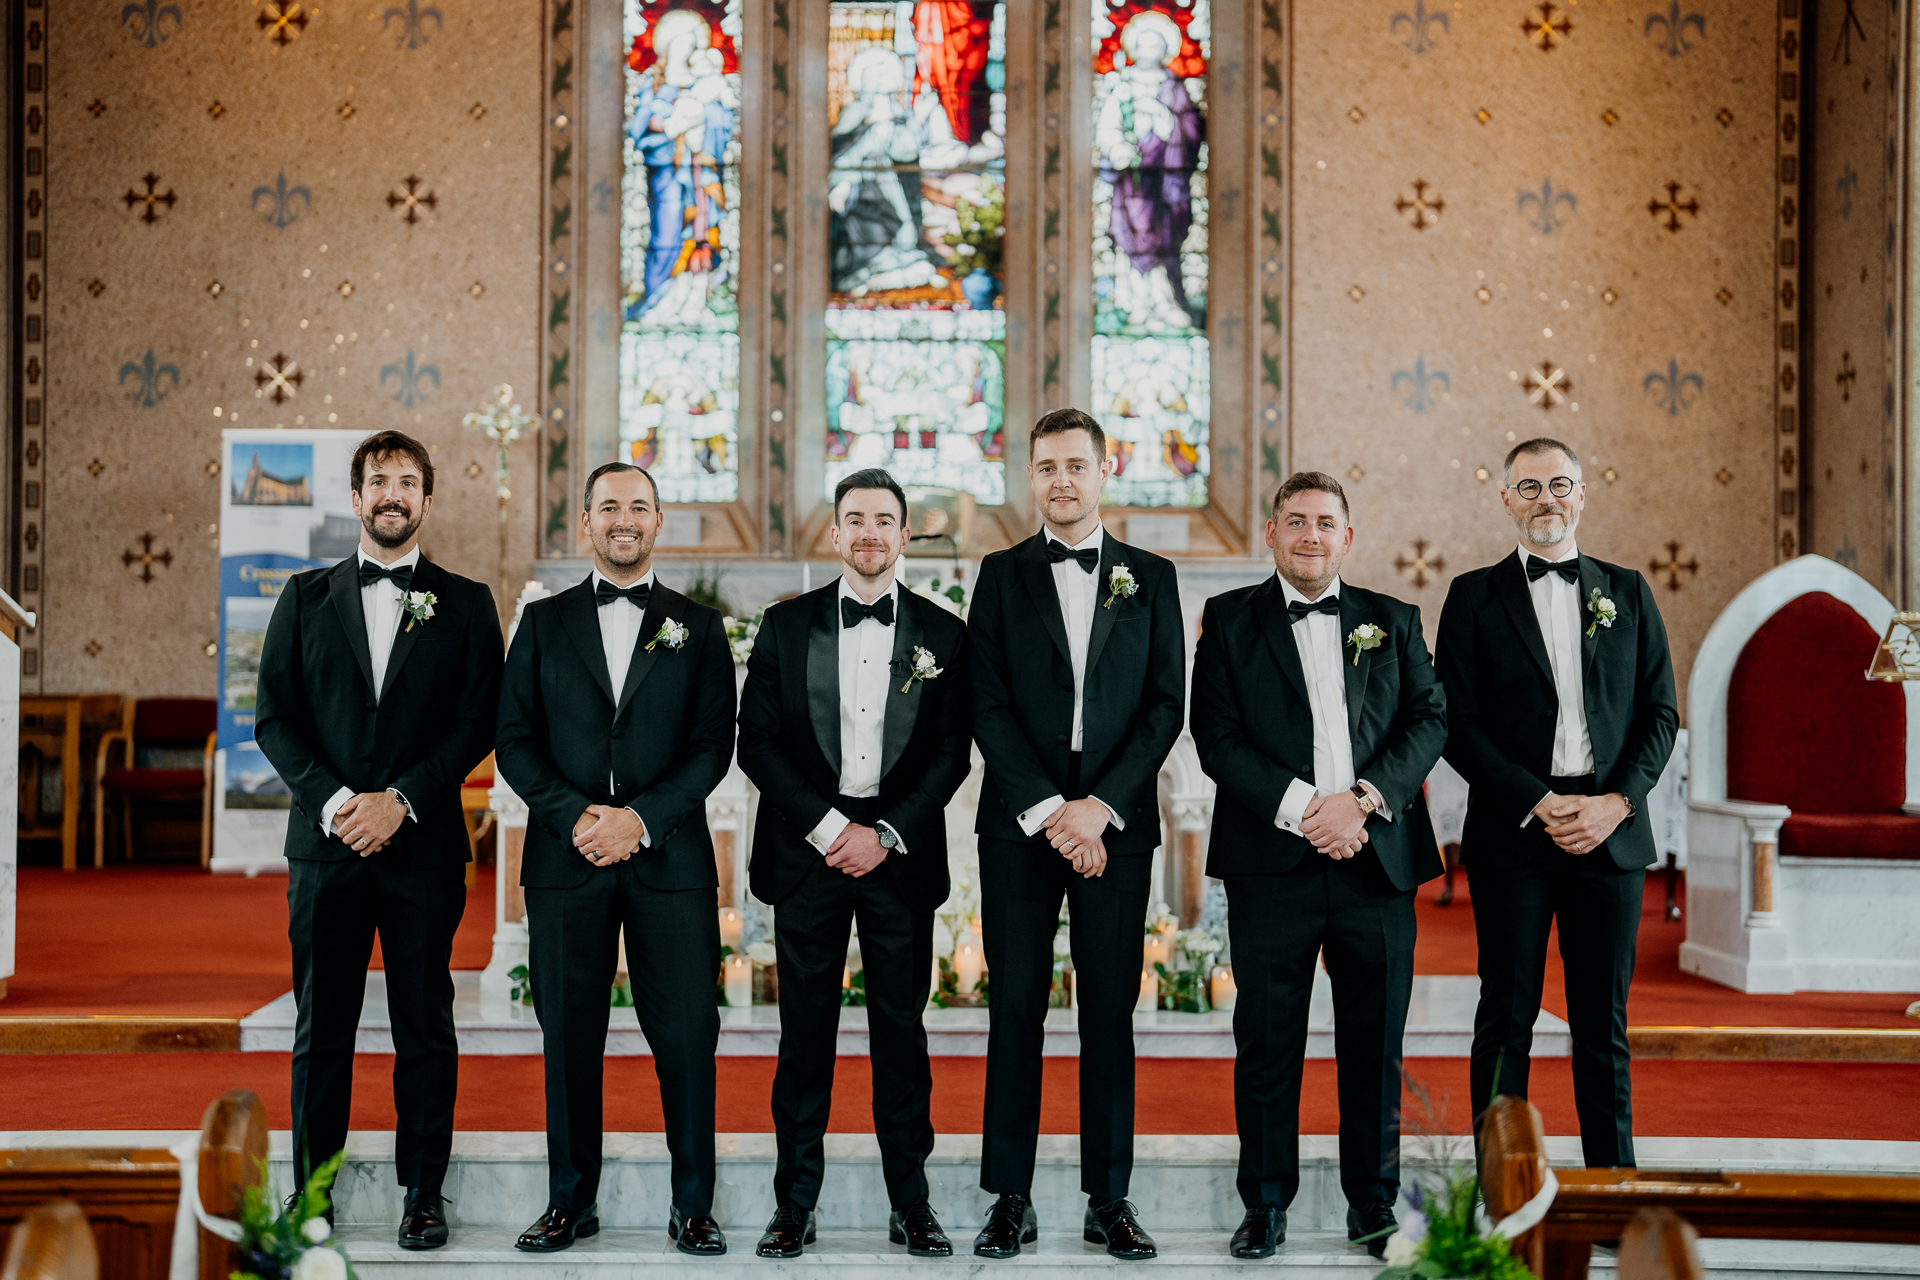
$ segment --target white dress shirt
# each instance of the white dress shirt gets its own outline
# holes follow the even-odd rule
[[[839,706],[841,757],[838,794],[855,798],[878,796],[881,778],[885,714],[889,691],[892,658],[901,601],[897,579],[876,600],[889,597],[894,604],[895,624],[886,626],[870,616],[851,629],[843,626],[838,601],[864,603],[843,576],[832,619],[838,636]],[[829,810],[807,838],[824,856],[850,821],[837,807]],[[904,843],[893,851],[905,853]]]
[[[644,619],[643,611],[628,598],[621,598],[595,606],[606,663],[616,704],[624,685],[634,655],[641,641],[639,633]],[[651,590],[655,584],[654,571],[650,569],[636,581],[627,585],[627,589],[644,584]],[[591,586],[596,593],[602,580],[618,587],[596,569],[591,573]],[[641,847],[652,847],[642,819]],[[608,787],[610,792],[615,788],[614,775],[610,770]],[[629,805],[627,809],[639,818],[638,812]]]
[[[1088,649],[1101,585],[1098,572],[1088,573],[1077,561],[1068,559],[1049,565],[1067,634],[1069,658],[1073,674],[1073,709],[1069,750],[1076,752],[1083,750],[1083,702]],[[1050,816],[1067,801],[1058,793],[1020,813],[1015,819],[1026,835],[1033,836]],[[1045,538],[1077,551],[1090,548],[1099,553],[1104,543],[1104,526],[1097,523],[1093,531],[1078,544],[1067,544],[1047,529]],[[1122,831],[1125,824],[1111,805],[1101,802],[1109,810],[1111,825]]]
[[[1582,604],[1578,586],[1555,573],[1547,573],[1527,584],[1549,660],[1558,704],[1550,767],[1553,776],[1569,777],[1593,773],[1594,761],[1584,704],[1582,656]],[[1577,563],[1577,546],[1570,538],[1560,562]],[[1540,558],[1524,544],[1519,547],[1523,571],[1529,559]],[[1524,827],[1533,815],[1529,812],[1520,824]]]
[[[382,578],[360,588],[363,617],[371,662],[373,694],[377,706],[383,688],[392,650],[402,619],[403,592],[394,580]],[[331,796],[323,808],[319,826],[324,834],[333,833],[335,813],[354,793],[344,785]],[[385,566],[362,550],[357,550],[356,574],[360,563],[395,569],[417,569],[421,551],[417,547]],[[411,804],[401,796],[410,817],[415,817]]]
[[[1356,782],[1345,686],[1345,658],[1338,613],[1314,613],[1290,624],[1292,641],[1298,649],[1313,723],[1314,781],[1295,777],[1281,799],[1274,826],[1298,835],[1306,808],[1316,796],[1332,796],[1351,789]],[[1314,603],[1284,579],[1275,574],[1286,602]],[[1383,820],[1391,821],[1392,815],[1371,783],[1363,783]],[[1338,599],[1343,585],[1337,576],[1320,597]]]

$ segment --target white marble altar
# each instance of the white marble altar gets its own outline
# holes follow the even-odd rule
[[[17,749],[0,752],[0,999],[4,999],[16,962],[17,923],[18,807],[19,794]],[[19,628],[33,628],[37,616],[22,609],[9,595],[0,590],[0,740],[18,745],[20,729],[20,646],[14,637]]]

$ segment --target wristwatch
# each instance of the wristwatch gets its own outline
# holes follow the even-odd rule
[[[1377,806],[1367,789],[1357,782],[1349,789],[1358,802],[1363,818],[1376,810]]]
[[[900,842],[897,835],[889,826],[879,825],[877,833],[877,839],[880,846],[884,849],[890,851],[896,850]]]

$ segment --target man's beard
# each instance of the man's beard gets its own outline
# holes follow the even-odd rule
[[[888,560],[886,547],[850,547],[843,557],[843,562],[849,570],[868,576],[878,576],[886,572],[892,565],[893,561]],[[877,556],[881,563],[870,572],[857,566],[856,561],[862,557],[867,555]]]
[[[652,544],[643,534],[636,530],[609,530],[605,536],[602,544],[596,543],[596,550],[602,559],[614,566],[624,568],[639,564],[646,559],[650,552]],[[622,559],[617,551],[612,535],[617,532],[622,534],[632,532],[636,535],[633,545],[634,549],[630,558]]]
[[[395,533],[383,532],[378,523],[380,515],[390,512],[405,515],[404,508],[386,507],[368,511],[363,517],[363,526],[370,537],[381,547],[390,549],[404,545],[418,530],[422,516],[414,515]]]
[[[1547,547],[1557,546],[1573,534],[1577,519],[1560,510],[1561,522],[1556,526],[1537,526],[1533,517],[1537,514],[1550,514],[1529,512],[1519,526],[1523,539],[1536,546]]]

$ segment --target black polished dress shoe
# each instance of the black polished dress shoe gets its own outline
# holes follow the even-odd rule
[[[1037,1241],[1037,1216],[1031,1199],[1024,1194],[1007,1193],[999,1196],[988,1212],[985,1224],[974,1240],[973,1254],[994,1259],[1005,1259],[1017,1256],[1023,1244]]]
[[[1084,1221],[1083,1238],[1089,1243],[1103,1244],[1108,1254],[1116,1259],[1129,1261],[1153,1259],[1158,1255],[1154,1240],[1139,1226],[1137,1208],[1125,1198],[1103,1202],[1090,1202]]]
[[[1230,1256],[1241,1259],[1256,1259],[1272,1256],[1277,1246],[1286,1240],[1286,1213],[1277,1205],[1268,1203],[1249,1210],[1230,1241]]]
[[[398,1240],[400,1248],[418,1251],[441,1247],[448,1242],[449,1232],[443,1196],[437,1188],[416,1188],[407,1188]]]
[[[1378,1200],[1370,1200],[1356,1206],[1350,1206],[1347,1213],[1349,1240],[1363,1242],[1373,1258],[1383,1258],[1388,1237],[1398,1226],[1391,1202]]]
[[[670,1209],[668,1232],[680,1252],[695,1256],[720,1256],[726,1253],[727,1247],[724,1235],[716,1220],[709,1214],[686,1216],[675,1205]]]
[[[554,1252],[568,1248],[578,1239],[590,1237],[598,1233],[600,1227],[597,1202],[583,1211],[574,1211],[551,1205],[537,1221],[517,1238],[515,1248],[526,1252]]]
[[[756,1247],[756,1255],[766,1258],[790,1259],[800,1257],[805,1246],[816,1243],[817,1222],[815,1212],[790,1201],[783,1201],[777,1207]]]
[[[941,1228],[936,1216],[925,1200],[902,1210],[893,1211],[890,1218],[889,1235],[890,1243],[906,1245],[911,1256],[922,1257],[950,1257],[953,1252],[952,1244]]]

